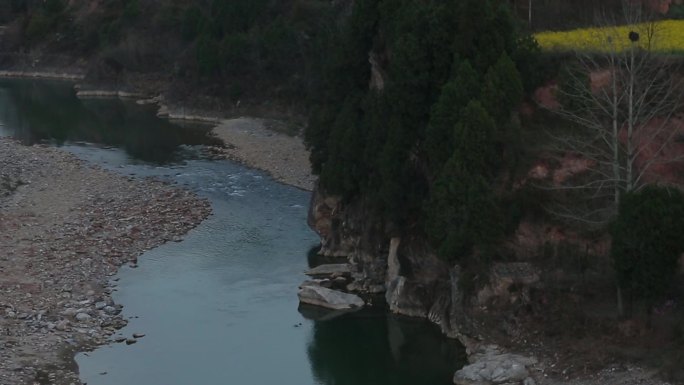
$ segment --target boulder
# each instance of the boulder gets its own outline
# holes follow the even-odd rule
[[[85,313],[79,313],[75,316],[76,320],[77,320],[81,322],[85,322],[91,320],[92,317],[89,314]]]
[[[351,264],[326,264],[320,265],[305,272],[306,275],[314,277],[318,277],[325,276],[330,277],[351,276]]]
[[[335,310],[353,310],[362,308],[366,303],[359,297],[353,294],[346,293],[339,291],[330,289],[315,285],[301,285],[298,294],[300,302],[323,307]]]
[[[306,319],[316,321],[327,321],[352,313],[356,312],[359,308],[355,308],[350,310],[334,310],[318,306],[300,302],[298,309],[299,313]]]
[[[472,355],[469,359],[471,363],[455,373],[453,381],[458,385],[483,385],[506,384],[518,384],[522,383],[528,379],[530,374],[527,367],[537,363],[537,359],[509,353],[503,353],[495,346],[488,346],[479,352]]]

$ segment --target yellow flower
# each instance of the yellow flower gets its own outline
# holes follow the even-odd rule
[[[548,31],[535,34],[535,38],[543,49],[547,51],[572,51],[603,52],[622,51],[628,48],[632,43],[629,38],[629,33],[633,31],[639,33],[638,47],[660,53],[684,53],[684,20],[666,20],[657,22],[599,28],[587,28],[558,32]]]

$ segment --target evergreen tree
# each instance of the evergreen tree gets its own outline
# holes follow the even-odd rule
[[[200,8],[195,5],[187,9],[184,14],[181,24],[181,33],[184,38],[189,41],[194,40],[202,29],[205,22],[204,16],[202,14]]]
[[[496,159],[493,149],[494,122],[478,101],[471,101],[464,110],[462,117],[456,126],[454,136],[456,141],[452,155],[445,165],[434,184],[426,212],[426,231],[442,257],[452,259],[470,252],[472,247],[486,244],[501,234],[501,216],[493,193],[489,183]]]
[[[496,63],[502,52],[513,49],[511,43],[516,35],[511,23],[505,19],[512,16],[502,11],[495,12],[490,0],[464,0],[461,4],[458,22],[458,37],[455,42],[455,53],[461,58],[468,58],[472,63],[474,68],[484,73],[488,68]]]
[[[453,79],[444,85],[439,98],[432,109],[423,147],[427,161],[428,169],[432,176],[436,176],[451,154],[454,146],[454,128],[467,104],[472,100],[477,100],[480,95],[480,85],[477,74],[473,69],[469,61],[465,60],[460,63]]]
[[[494,137],[496,130],[496,125],[494,121],[483,107],[479,101],[471,101],[464,110],[461,119],[455,129],[454,136],[456,141],[455,146],[454,156],[458,156],[461,162],[467,170],[469,174],[486,177],[492,177],[499,164],[495,150],[494,143]]]
[[[364,0],[356,2],[348,25],[339,31],[334,32],[327,42],[328,54],[324,56],[320,71],[323,75],[318,88],[315,92],[315,100],[312,100],[313,108],[309,118],[309,122],[305,135],[305,142],[311,154],[312,169],[314,173],[321,173],[323,164],[329,155],[328,151],[329,137],[331,133],[331,128],[337,119],[338,106],[343,104],[348,95],[363,92],[367,89],[370,77],[370,68],[368,62],[368,54],[372,47],[378,15],[378,0]]]
[[[486,253],[502,233],[501,197],[493,190],[494,181],[503,164],[500,158],[517,133],[511,123],[512,112],[521,101],[523,90],[516,63],[525,67],[524,50],[518,50],[519,39],[511,14],[506,8],[494,8],[489,0],[438,1],[420,2],[408,0],[360,0],[355,2],[349,22],[329,42],[329,53],[322,58],[320,87],[306,132],[306,143],[310,150],[314,172],[320,173],[321,186],[329,191],[344,195],[347,200],[362,199],[370,205],[390,232],[401,234],[417,224],[422,224],[434,247],[446,258],[451,259],[466,255]],[[384,89],[369,89],[370,72],[369,53],[374,54],[382,69]]]
[[[321,182],[329,192],[349,197],[357,193],[366,173],[363,163],[363,156],[365,141],[364,128],[361,123],[360,96],[352,94],[345,102],[339,115],[333,125],[328,143],[329,155],[324,165],[320,176]]]
[[[612,229],[612,242],[611,253],[613,257],[619,285],[633,298],[646,299],[651,306],[655,300],[662,297],[671,286],[677,269],[678,258],[684,250],[684,194],[677,190],[650,186],[639,192],[625,194],[621,199],[618,216]]]
[[[200,37],[197,42],[196,54],[200,74],[206,76],[217,75],[220,69],[220,47],[218,42],[205,28],[205,30]]]
[[[491,114],[500,125],[504,125],[511,120],[511,112],[519,105],[522,100],[523,94],[523,85],[519,74],[513,62],[506,53],[502,53],[499,59],[494,66],[490,67],[484,78],[484,84],[482,93],[483,103],[488,112]]]

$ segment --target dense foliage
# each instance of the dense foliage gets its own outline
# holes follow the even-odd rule
[[[320,48],[328,37],[344,7],[336,3],[320,0],[163,0],[110,0],[95,2],[88,0],[48,0],[44,1],[12,0],[17,4],[10,9],[16,19],[13,28],[19,28],[13,47],[2,47],[6,51],[38,51],[48,55],[58,54],[90,59],[92,79],[111,78],[113,73],[159,73],[182,85],[183,91],[201,89],[203,95],[235,102],[246,95],[262,99],[275,98],[302,101],[307,98],[312,80],[320,77],[312,73],[323,52]]]
[[[64,46],[64,51],[89,52],[96,57],[90,73],[94,78],[119,79],[133,72],[171,74],[172,88],[181,83],[184,95],[202,88],[202,96],[225,98],[233,105],[248,93],[259,97],[310,101],[311,111],[306,136],[314,169],[326,191],[366,202],[389,233],[424,233],[441,255],[450,260],[474,251],[487,252],[504,231],[511,206],[505,203],[510,172],[517,164],[519,129],[515,112],[525,93],[539,81],[536,60],[539,49],[534,40],[522,34],[506,0],[365,0],[334,2],[318,0],[169,0],[106,0],[90,8],[85,0],[30,2],[23,10],[25,45],[46,49]],[[372,77],[381,82],[375,87],[368,87]]]
[[[327,62],[322,63],[324,73],[306,134],[314,171],[320,174],[321,187],[331,193],[342,195],[348,200],[363,199],[384,222],[387,232],[423,231],[445,259],[456,259],[473,252],[486,253],[503,233],[507,207],[502,206],[504,175],[516,165],[519,131],[514,112],[522,100],[525,88],[533,87],[538,49],[533,40],[520,34],[506,2],[482,0],[440,0],[420,2],[405,0],[360,0],[355,2],[349,22],[330,42]],[[369,87],[371,76],[370,53],[376,65],[374,77],[382,74],[382,87]]]
[[[670,289],[677,270],[678,259],[684,250],[684,195],[678,190],[649,186],[639,192],[626,194],[621,199],[620,210],[612,230],[612,254],[619,284],[630,293],[631,297],[652,301],[661,297]]]

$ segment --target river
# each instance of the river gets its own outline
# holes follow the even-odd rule
[[[208,384],[261,385],[277,383],[287,385],[450,385],[453,372],[464,364],[463,347],[441,336],[437,329],[426,321],[390,316],[382,309],[370,309],[328,321],[308,319],[298,311],[297,286],[305,277],[302,273],[309,265],[308,253],[317,243],[317,236],[305,225],[309,193],[273,181],[269,176],[230,161],[206,159],[201,146],[215,143],[206,126],[178,125],[156,118],[153,109],[118,100],[78,100],[69,83],[1,80],[0,91],[0,136],[14,136],[26,144],[42,143],[59,146],[91,162],[119,172],[140,177],[153,176],[184,185],[212,201],[213,215],[178,242],[165,244],[142,255],[137,269],[123,267],[116,277],[114,300],[124,305],[124,313],[130,324],[119,332],[123,335],[146,334],[135,345],[114,344],[76,355],[82,381],[90,385],[175,385]]]

